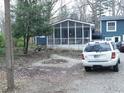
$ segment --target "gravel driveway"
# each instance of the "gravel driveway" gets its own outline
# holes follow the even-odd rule
[[[121,64],[119,65],[120,71],[118,72],[106,71],[105,69],[105,71],[89,72],[90,73],[83,71],[82,74],[84,77],[73,81],[71,82],[67,93],[124,93],[124,54],[121,54]],[[76,90],[73,90],[74,89]]]
[[[20,79],[16,81],[16,82],[20,83],[18,85],[19,89],[15,90],[15,93],[124,93],[124,54],[121,54],[121,63],[119,66],[120,71],[118,72],[114,72],[110,70],[96,71],[89,72],[85,72],[85,71],[81,64],[81,60],[73,58],[64,57],[60,57],[61,59],[63,58],[68,61],[73,61],[74,64],[72,64],[68,68],[66,63],[59,65],[59,67],[55,66],[46,66],[49,65],[49,64],[42,66],[39,62],[35,64],[35,66],[27,68],[21,68],[15,71],[20,73],[22,72],[20,71],[25,72],[24,77],[25,77],[24,79]],[[56,57],[59,58],[59,56]],[[74,62],[75,60],[76,64]],[[65,62],[67,61],[62,61]],[[56,63],[55,65],[57,65]],[[70,62],[69,63],[70,65]]]

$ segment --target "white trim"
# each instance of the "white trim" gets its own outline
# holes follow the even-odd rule
[[[49,45],[47,46],[48,48],[57,49],[61,49],[74,50],[82,50],[82,48],[86,45],[82,44],[77,44],[75,45],[57,45],[53,46]]]
[[[124,36],[123,34],[123,39],[122,39],[124,42]]]
[[[113,41],[113,37],[105,37],[105,40],[108,41]]]
[[[90,41],[92,41],[92,29],[90,25]]]
[[[85,22],[80,21],[76,20],[68,19],[64,19],[66,20],[59,21],[52,24],[53,25],[54,25],[67,21],[71,21],[80,23],[85,24],[91,25],[92,26],[96,26],[94,24]]]
[[[111,41],[115,42],[115,38],[117,37],[118,38],[118,42],[122,41],[121,40],[121,36],[112,36],[114,37],[105,37],[105,40],[110,41]],[[109,39],[111,40],[106,40]]]
[[[100,32],[102,32],[102,21],[100,21]]]
[[[117,30],[117,21],[107,21],[106,24],[106,31],[109,32],[116,32]],[[110,23],[113,22],[115,23],[115,29],[113,30],[109,30],[108,27],[108,23]]]

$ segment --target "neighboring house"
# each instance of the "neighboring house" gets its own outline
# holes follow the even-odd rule
[[[111,40],[115,42],[124,41],[124,17],[114,16],[105,16],[101,18],[100,27],[102,35],[102,38],[106,40]]]
[[[89,23],[75,20],[69,19],[65,19],[67,20],[60,21],[53,24],[53,32],[51,36],[48,36],[47,43],[48,48],[58,48],[71,49],[75,49],[79,50],[80,49],[82,50],[83,45],[90,41],[92,41],[92,29],[94,26],[94,24]]]

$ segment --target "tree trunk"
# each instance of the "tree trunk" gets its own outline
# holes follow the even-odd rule
[[[28,54],[28,50],[29,44],[29,34],[26,39],[26,45],[25,54]]]
[[[28,24],[26,34],[25,35],[24,44],[25,48],[24,46],[24,54],[28,54],[28,50],[29,40],[30,36],[29,35],[30,28]],[[29,20],[28,23],[29,25]]]
[[[10,19],[10,0],[4,0],[5,10],[5,33],[6,47],[6,59],[7,73],[7,88],[9,92],[9,90],[13,91],[15,86],[14,85],[14,77],[13,62],[14,61],[13,54],[13,44],[12,40],[13,42],[11,31],[10,32],[11,27],[10,22],[11,24]]]
[[[26,35],[24,35],[23,39],[24,37],[23,43],[24,43],[23,47],[23,51],[24,55],[25,53],[26,42]]]
[[[115,16],[115,0],[112,0],[112,16]]]
[[[28,50],[29,40],[30,36],[29,35],[30,28],[29,25],[29,20],[27,23],[27,27],[26,32],[24,36],[24,54],[28,54]]]
[[[28,34],[27,34],[25,38],[24,39],[24,54],[28,54],[29,41],[29,37],[30,38]]]

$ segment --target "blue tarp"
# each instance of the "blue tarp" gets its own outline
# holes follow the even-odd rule
[[[37,39],[37,45],[46,45],[47,39],[45,36],[38,36]]]

